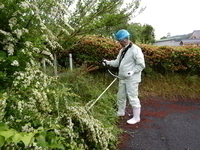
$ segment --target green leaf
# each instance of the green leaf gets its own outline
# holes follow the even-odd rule
[[[1,136],[0,137],[0,147],[4,145],[5,139],[5,137]]]
[[[17,119],[16,122],[18,122],[18,123],[22,121],[23,120]]]
[[[24,146],[27,146],[31,143],[32,139],[33,138],[35,134],[33,133],[28,133],[28,134],[21,137],[21,141],[26,145]]]
[[[37,139],[37,144],[40,146],[45,147],[49,144],[46,142],[45,136],[41,135],[39,135]]]
[[[14,135],[16,133],[12,130],[8,130],[6,131],[0,131],[0,135],[6,138],[5,139],[5,140]]]
[[[4,58],[4,56],[5,58],[7,54],[6,53],[6,52],[0,50],[0,59]]]
[[[20,141],[23,136],[19,133],[15,132],[14,137],[13,135],[12,141],[16,144]]]
[[[7,125],[3,124],[5,123],[0,122],[0,131],[8,129]]]
[[[53,144],[49,147],[53,148],[62,149],[64,150],[66,148],[62,145],[64,144],[60,144],[59,143],[55,144]]]

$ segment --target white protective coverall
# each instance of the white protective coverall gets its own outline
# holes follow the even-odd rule
[[[117,95],[117,97],[118,113],[117,111],[118,116],[124,116],[125,114],[126,102],[127,98],[128,98],[130,105],[131,103],[132,108],[140,108],[141,106],[140,101],[138,97],[138,86],[140,81],[141,83],[141,73],[142,71],[145,67],[144,55],[143,54],[141,48],[136,45],[132,43],[131,42],[132,45],[127,51],[124,57],[121,61],[120,65],[119,66],[120,57],[122,52],[127,46],[119,51],[119,53],[116,59],[115,60],[111,60],[106,62],[107,64],[113,67],[119,67],[118,77],[119,76],[120,77],[119,82],[119,87]],[[130,77],[128,74],[129,71],[133,71],[133,73]]]

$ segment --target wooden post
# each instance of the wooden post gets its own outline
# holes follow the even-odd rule
[[[43,70],[46,75],[46,62],[44,57],[42,60],[42,62]]]
[[[73,69],[72,56],[71,52],[69,55],[69,58],[70,70],[74,70]]]
[[[57,58],[55,53],[54,55],[54,76],[58,77],[56,76],[58,75],[57,72]]]

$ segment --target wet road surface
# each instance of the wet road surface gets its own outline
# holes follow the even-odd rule
[[[123,132],[120,138],[121,143],[118,145],[119,150],[200,150],[200,101],[194,102],[171,102],[155,100],[151,99],[153,100],[149,100],[142,102],[141,117],[141,122],[134,125],[129,125],[125,122],[132,117],[127,115],[125,117],[121,118],[119,122],[119,126],[123,131]],[[130,107],[128,107],[127,110],[128,113],[132,113]]]

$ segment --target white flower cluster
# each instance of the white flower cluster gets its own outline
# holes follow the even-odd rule
[[[11,29],[17,24],[17,18],[15,17],[13,17],[9,19],[9,25]]]
[[[69,31],[63,28],[62,31],[63,32],[67,35],[70,35]]]
[[[46,112],[49,112],[51,110],[49,106],[50,106],[49,102],[48,101],[47,93],[43,91],[36,89],[34,89],[32,90],[33,94],[33,98],[38,102],[36,103],[40,104],[40,109]]]
[[[26,48],[27,47],[28,47],[32,46],[32,42],[29,41],[25,41]]]
[[[6,101],[8,97],[7,93],[3,93],[2,96],[1,98],[0,96],[0,119],[1,121],[4,115],[4,110],[6,106]]]
[[[59,9],[60,10],[64,12],[63,18],[62,18],[64,23],[70,30],[74,31],[75,29],[70,25],[69,25],[68,21],[68,17],[70,13],[70,11],[68,9],[70,8],[68,7],[64,4],[59,4],[61,3],[57,2],[57,5]]]
[[[30,96],[27,101],[27,99],[24,99],[18,102],[17,106],[17,110],[23,115],[23,110],[27,110],[31,111],[31,112],[36,114],[39,115],[38,110],[36,106],[36,100]],[[33,116],[27,116],[27,115],[23,118],[25,119],[29,119]]]
[[[54,78],[47,76],[42,72],[39,70],[37,66],[32,67],[29,63],[29,67],[25,69],[25,72],[17,72],[13,75],[17,76],[13,82],[13,90],[18,93],[16,97],[18,101],[16,107],[14,104],[12,108],[18,110],[19,114],[24,116],[24,112],[26,114],[24,118],[25,119],[29,120],[34,118],[32,117],[36,117],[41,123],[43,122],[45,117],[42,115],[47,115],[45,114],[52,111],[50,103],[47,95],[49,91],[48,87],[51,83]],[[25,128],[26,126],[22,129],[29,131],[27,130],[31,128]],[[31,112],[29,113],[27,115],[27,112]]]
[[[19,66],[19,62],[16,60],[15,60],[10,64],[13,66]]]
[[[14,33],[17,35],[17,39],[18,38],[21,39],[19,38],[23,35],[22,34],[21,30],[17,29],[13,31],[15,32]]]
[[[58,48],[62,49],[62,47],[56,40],[55,36],[51,33],[49,31],[49,35],[45,37],[45,40],[52,49],[54,49]]]
[[[34,130],[33,126],[32,128],[30,123],[29,122],[27,125],[26,123],[23,127],[22,125],[22,132],[33,132]]]
[[[42,53],[42,54],[53,57],[51,52],[43,50]]]
[[[17,29],[12,32],[15,33],[18,39],[22,38],[21,37],[24,33],[28,33],[28,30],[24,28],[20,29]]]
[[[47,62],[50,66],[54,66],[54,64],[48,59],[44,58],[43,61],[45,64]],[[52,59],[53,55],[51,58],[53,61],[53,57]]]
[[[20,7],[24,9],[30,8],[29,7],[29,2],[25,1],[23,1],[22,3],[21,1]]]
[[[41,53],[40,52],[39,48],[35,47],[33,47],[33,52],[37,53]]]
[[[56,49],[57,47],[61,49],[62,49],[62,47],[57,41],[57,35],[54,35],[53,31],[51,29],[47,29],[49,28],[45,25],[43,20],[40,15],[40,11],[38,7],[34,3],[30,3],[30,4],[33,9],[34,14],[36,18],[40,23],[39,22],[41,31],[43,33],[44,37],[45,40],[52,49]],[[53,11],[56,12],[56,10]],[[57,14],[58,16],[58,13]]]
[[[14,45],[12,43],[8,43],[8,45],[5,45],[4,50],[6,50],[7,51],[9,56],[13,55],[14,53]]]
[[[0,34],[3,34],[5,37],[2,42],[3,45],[4,43],[4,45],[3,49],[8,52],[9,57],[10,56],[14,54],[14,44],[17,43],[17,40],[13,37],[11,33],[1,30],[0,29]]]
[[[8,36],[12,35],[8,32],[4,31],[0,29],[0,33],[4,35]]]
[[[18,101],[18,109],[20,112],[21,114],[23,110],[23,101]]]
[[[32,146],[34,147],[34,150],[48,150],[46,148],[39,146],[38,146],[36,142],[33,142]]]
[[[75,124],[69,122],[73,122],[73,118],[76,118],[80,123],[78,127],[79,128],[79,132],[84,131],[88,131],[86,132],[85,132],[85,136],[92,142],[100,146],[102,148],[98,148],[101,149],[108,150],[108,141],[115,139],[114,135],[109,131],[113,129],[111,129],[105,130],[102,123],[98,120],[89,115],[85,107],[76,107],[78,106],[68,107],[70,106],[66,107],[66,110],[69,110],[72,114],[68,116],[71,116],[68,121],[69,125],[68,123],[67,129],[69,130],[68,133],[70,137],[71,138],[70,144],[72,144],[76,145],[77,144],[72,142],[74,138],[84,138],[72,132],[74,126],[78,126]],[[83,149],[87,147],[87,145],[85,145],[84,139],[82,139],[84,145],[82,145],[83,147]],[[72,131],[70,130],[71,128],[72,130]]]
[[[0,4],[0,9],[3,9],[5,7],[4,4]]]
[[[0,29],[0,34],[1,34],[5,35],[5,39],[4,37],[2,44],[4,44],[4,45],[3,49],[8,52],[8,55],[11,56],[14,54],[15,46],[15,45],[24,33],[28,33],[28,30],[24,28],[20,29],[17,29],[12,32],[18,37],[16,38],[14,38],[12,34],[8,32],[1,30]],[[14,17],[10,19],[9,21],[10,23],[8,24],[12,27],[14,26],[16,22],[16,18]],[[29,43],[28,47],[30,45]]]
[[[26,66],[28,67],[24,69],[27,71],[23,72],[15,72],[16,79],[13,82],[14,87],[21,87],[26,88],[30,86],[31,87],[36,85],[38,84],[34,84],[38,81],[43,81],[40,86],[41,88],[45,88],[46,86],[50,84],[51,80],[51,77],[49,77],[43,73],[43,72],[39,70],[39,63],[37,66],[31,67],[32,65],[36,65],[36,64],[33,60],[33,64],[30,64]]]

